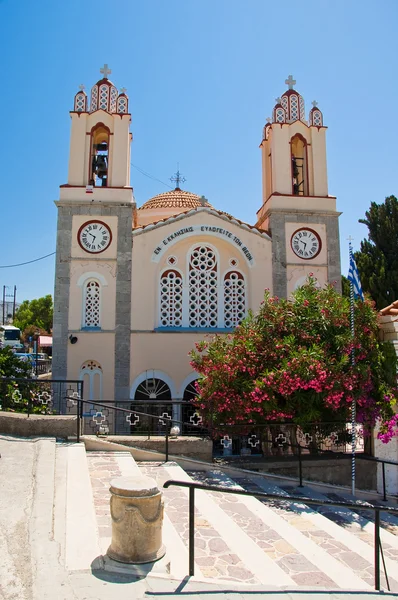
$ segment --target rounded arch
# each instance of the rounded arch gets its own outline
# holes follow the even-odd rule
[[[91,359],[82,363],[79,374],[79,378],[83,383],[83,389],[84,399],[97,401],[102,399],[103,375],[102,367],[99,362]]]
[[[158,322],[160,327],[181,327],[183,323],[183,309],[184,277],[182,270],[167,266],[161,270],[159,278],[158,301]]]
[[[90,279],[97,279],[101,284],[104,287],[108,285],[108,283],[105,277],[101,274],[97,272],[91,271],[90,272],[86,272],[81,275],[77,281],[77,286],[82,287],[83,287],[86,281]]]
[[[298,196],[309,196],[308,158],[308,142],[302,134],[297,132],[293,135],[289,141],[291,150],[291,164],[292,186],[292,194]]]
[[[108,181],[109,157],[111,130],[102,122],[97,122],[92,128],[90,134],[91,141],[90,147],[89,175],[88,180],[90,185],[101,187],[108,187]]]
[[[144,382],[149,379],[156,379],[164,381],[168,386],[170,390],[172,398],[176,398],[176,390],[175,385],[172,379],[167,374],[162,371],[154,369],[148,369],[136,377],[131,386],[130,393],[130,399],[134,399],[136,391],[140,384]]]
[[[189,299],[188,308],[188,321],[189,327],[200,328],[217,328],[220,324],[220,291],[219,287],[220,265],[220,258],[218,250],[211,244],[199,240],[196,244],[192,245],[187,253],[186,265],[187,273],[186,279],[188,286]]]
[[[181,385],[180,390],[179,398],[183,399],[184,393],[184,392],[188,386],[194,382],[199,379],[200,374],[194,371],[189,374],[183,381]]]

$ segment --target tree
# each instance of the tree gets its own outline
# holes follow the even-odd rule
[[[310,277],[307,283],[295,292],[293,301],[274,298],[267,292],[258,313],[249,315],[233,333],[227,336],[216,336],[210,341],[199,342],[191,355],[191,364],[200,375],[197,404],[205,424],[214,431],[222,433],[224,425],[252,424],[284,420],[304,427],[313,422],[349,422],[352,399],[356,400],[358,421],[370,428],[379,417],[384,424],[383,434],[394,415],[393,407],[396,401],[397,391],[391,373],[395,371],[395,353],[383,354],[383,346],[378,340],[378,328],[377,315],[370,300],[355,303],[355,337],[351,336],[349,299],[341,296],[330,286],[319,290],[314,279]],[[351,361],[351,350],[355,350],[355,367]]]
[[[23,301],[16,312],[14,321],[14,325],[24,331],[29,327],[33,327],[37,330],[41,329],[45,332],[50,333],[52,328],[53,318],[53,303],[51,294],[38,299]]]
[[[383,204],[372,202],[370,208],[365,214],[366,218],[358,221],[368,226],[368,239],[361,242],[360,251],[355,253],[355,258],[361,279],[363,291],[368,292],[376,304],[376,308],[380,310],[398,299],[398,199],[394,196],[388,196]]]
[[[17,378],[23,378],[30,377],[32,372],[32,363],[29,361],[23,361],[12,351],[10,347],[5,347],[0,349],[0,377]]]

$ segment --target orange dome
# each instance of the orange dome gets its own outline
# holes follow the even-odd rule
[[[146,210],[166,208],[170,208],[183,209],[175,212],[182,212],[186,210],[203,206],[214,208],[206,201],[202,202],[201,198],[197,195],[177,188],[174,190],[159,194],[145,202],[138,210]]]

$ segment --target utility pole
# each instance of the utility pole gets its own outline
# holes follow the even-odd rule
[[[16,289],[17,291],[16,285],[14,285],[14,289],[13,306],[13,321],[15,320],[16,304]]]
[[[3,311],[2,324],[5,325],[5,303],[6,287],[7,286],[3,285],[3,306],[2,304]]]

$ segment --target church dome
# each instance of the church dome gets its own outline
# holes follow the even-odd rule
[[[170,208],[175,209],[174,213],[184,212],[184,211],[203,206],[212,208],[212,206],[204,199],[193,193],[176,188],[174,190],[162,193],[155,196],[147,201],[137,210],[149,210],[166,209]]]

